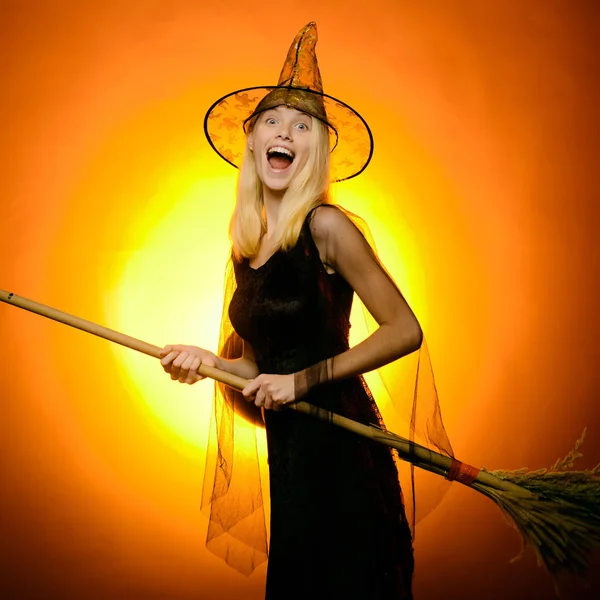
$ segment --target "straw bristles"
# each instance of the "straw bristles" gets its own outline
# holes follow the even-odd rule
[[[582,456],[579,452],[585,433],[565,459],[559,460],[550,468],[527,472],[526,468],[515,471],[489,471],[494,476],[532,492],[531,496],[514,494],[511,490],[500,490],[477,481],[472,484],[473,488],[494,500],[522,535],[523,550],[513,561],[521,557],[527,545],[531,545],[537,554],[539,564],[543,564],[550,573],[554,574],[564,570],[577,574],[583,574],[588,566],[589,558],[593,551],[600,547],[600,465],[590,470],[570,471],[576,459]]]

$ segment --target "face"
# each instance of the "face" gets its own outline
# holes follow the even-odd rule
[[[295,174],[301,171],[306,164],[310,153],[310,145],[312,120],[310,116],[295,109],[284,106],[280,106],[273,109],[268,110],[259,115],[253,130],[248,136],[248,146],[252,150],[258,175],[264,187],[273,193],[283,193],[289,186]]]

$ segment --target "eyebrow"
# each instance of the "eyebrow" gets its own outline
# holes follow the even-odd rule
[[[277,106],[277,107],[270,108],[264,111],[262,115],[278,115],[282,114],[281,112],[277,110],[281,106]],[[311,116],[301,111],[297,111],[298,115],[296,118],[300,118],[303,117],[310,121],[311,120]]]

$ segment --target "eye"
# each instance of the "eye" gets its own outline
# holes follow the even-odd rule
[[[268,124],[273,125],[277,123],[276,119],[272,117],[269,117],[264,121]]]
[[[307,131],[308,129],[308,128],[307,124],[300,122],[296,124],[296,128],[303,131]]]

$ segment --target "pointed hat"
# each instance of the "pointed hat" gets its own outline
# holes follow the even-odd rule
[[[322,121],[329,129],[332,149],[330,159],[332,180],[339,181],[354,177],[362,172],[370,161],[373,151],[373,137],[365,120],[353,109],[343,102],[324,93],[316,55],[317,31],[315,22],[311,22],[300,31],[290,47],[277,85],[251,87],[238,90],[221,97],[208,109],[204,122],[205,134],[212,147],[222,158],[235,167],[240,167],[246,143],[247,124],[252,118],[264,111],[282,105],[297,109]]]

